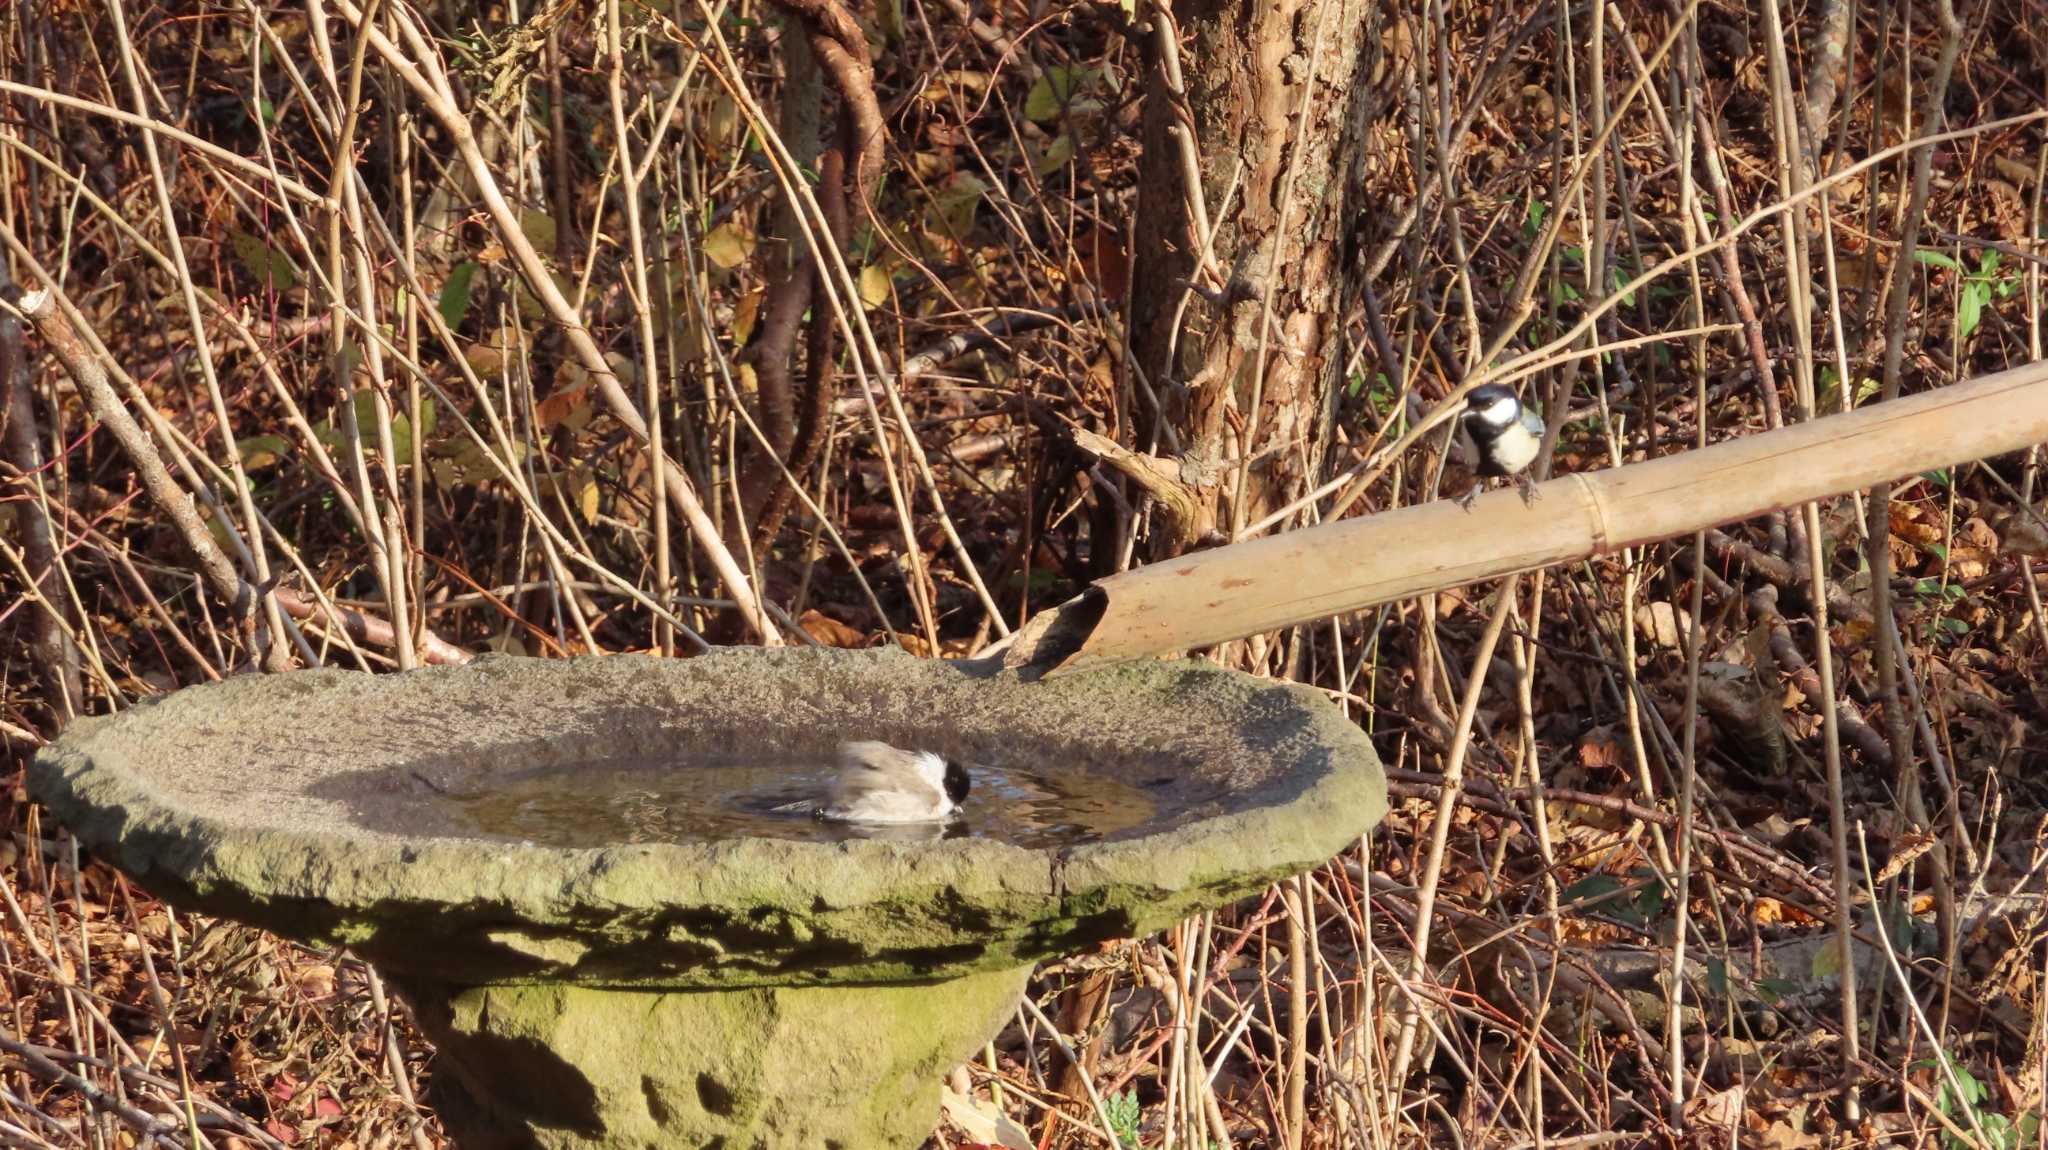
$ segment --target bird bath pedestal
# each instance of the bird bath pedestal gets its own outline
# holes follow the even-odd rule
[[[1322,862],[1364,833],[1385,811],[1384,782],[1367,738],[1315,693],[1189,662],[1143,663],[1044,683],[894,652],[738,649],[698,658],[482,659],[469,666],[383,676],[327,671],[235,679],[180,692],[112,718],[82,721],[34,762],[31,791],[92,850],[170,901],[314,943],[349,946],[400,986],[437,1050],[433,1101],[461,1147],[750,1147],[863,1150],[916,1146],[936,1123],[938,1077],[990,1040],[1014,1010],[1033,962],[1108,938],[1145,934]],[[1152,807],[1140,823],[1090,841],[1028,847],[988,837],[835,841],[756,835],[701,841],[541,843],[483,831],[455,795],[487,794],[515,779],[664,756],[821,757],[857,737],[933,750],[968,763],[1022,763],[1144,786]]]

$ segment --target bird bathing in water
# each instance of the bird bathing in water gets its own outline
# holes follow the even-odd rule
[[[813,811],[818,818],[829,821],[876,824],[941,822],[958,814],[971,784],[964,767],[926,751],[906,751],[879,741],[858,741],[841,744],[837,773],[832,780],[826,800]]]

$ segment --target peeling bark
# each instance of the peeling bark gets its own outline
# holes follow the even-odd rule
[[[1259,517],[1302,491],[1320,462],[1328,391],[1342,367],[1341,316],[1351,277],[1342,257],[1346,231],[1359,212],[1355,187],[1345,178],[1362,143],[1356,80],[1369,7],[1365,0],[1289,0],[1266,6],[1198,0],[1176,5],[1186,92],[1177,98],[1156,41],[1145,117],[1130,329],[1134,356],[1159,394],[1160,406],[1195,475],[1215,480],[1192,488],[1197,512],[1150,543],[1154,558],[1176,555],[1206,535]],[[1191,128],[1201,160],[1202,195],[1214,229],[1214,262],[1204,269],[1177,127]],[[1171,441],[1141,404],[1136,412],[1141,447]],[[1236,508],[1238,460],[1255,460]],[[1204,290],[1181,312],[1182,296],[1191,282]],[[1222,202],[1240,170],[1235,197]]]

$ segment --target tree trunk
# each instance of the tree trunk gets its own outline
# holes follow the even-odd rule
[[[1302,493],[1320,466],[1334,391],[1344,360],[1341,319],[1352,276],[1344,258],[1346,234],[1357,217],[1363,104],[1356,81],[1370,31],[1367,0],[1291,0],[1253,4],[1187,0],[1175,4],[1185,96],[1176,93],[1155,33],[1145,117],[1130,324],[1132,351],[1144,378],[1133,380],[1133,419],[1140,451],[1175,456],[1192,501],[1175,501],[1147,547],[1155,561],[1257,519]],[[1201,196],[1214,231],[1212,264],[1198,268],[1201,244],[1178,127],[1191,121],[1200,160]],[[1190,281],[1203,287],[1182,308]],[[1252,469],[1240,480],[1237,464],[1248,457]]]

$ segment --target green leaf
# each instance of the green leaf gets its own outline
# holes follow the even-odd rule
[[[1560,893],[1561,901],[1572,903],[1593,903],[1621,890],[1624,884],[1610,875],[1597,873],[1575,882]]]
[[[465,436],[445,441],[431,452],[429,467],[438,483],[446,487],[497,479],[499,472],[480,446]],[[511,458],[508,462],[514,468],[522,466],[528,453],[526,441],[516,439],[511,442]]]
[[[1027,95],[1024,108],[1026,116],[1035,122],[1048,123],[1058,119],[1074,100],[1075,95],[1095,76],[1094,70],[1055,66],[1043,71]]]
[[[1707,987],[1710,993],[1724,997],[1729,993],[1731,985],[1727,963],[1723,960],[1716,958],[1708,958],[1705,964]]]
[[[1891,939],[1895,951],[1903,958],[1919,952],[1919,925],[1913,914],[1901,905],[1887,910],[1879,909],[1878,915]]]
[[[250,471],[259,470],[276,465],[289,453],[290,444],[284,437],[273,435],[261,435],[240,438],[236,444],[243,468]]]
[[[1027,94],[1024,111],[1027,117],[1035,122],[1046,123],[1058,118],[1060,104],[1054,92],[1049,72],[1042,73]]]
[[[547,213],[531,209],[521,209],[519,217],[520,230],[528,241],[541,253],[547,255],[556,254],[558,231],[556,221]]]
[[[706,259],[720,269],[731,270],[747,260],[753,251],[755,244],[754,237],[743,231],[732,222],[722,224],[705,237],[702,247]]]
[[[447,326],[452,330],[459,329],[470,306],[472,291],[472,280],[480,265],[472,261],[466,261],[452,269],[438,296],[438,309]]]
[[[1021,570],[1013,570],[1008,574],[1005,585],[1009,590],[1027,589],[1035,594],[1047,591],[1059,584],[1063,577],[1058,571],[1035,566],[1028,574]]]
[[[1063,168],[1073,160],[1075,153],[1075,144],[1071,134],[1063,133],[1058,136],[1035,158],[1033,165],[1035,174],[1044,177]]]
[[[1916,260],[1924,264],[1955,270],[1960,270],[1960,264],[1952,256],[1934,249],[1917,248],[1914,253]]]
[[[1989,286],[1980,281],[1972,281],[1964,287],[1959,299],[1957,314],[1957,343],[1967,341],[1980,324],[1984,306],[1988,302]]]
[[[1795,980],[1771,977],[1757,979],[1756,984],[1760,998],[1766,1004],[1776,1003],[1801,993],[1805,988]]]
[[[286,291],[297,285],[299,280],[295,266],[287,256],[253,235],[237,230],[230,233],[231,244],[238,258],[251,275],[271,290]]]
[[[366,451],[376,452],[379,446],[376,418],[376,396],[372,390],[365,388],[355,392],[352,401],[358,431]],[[396,463],[403,464],[411,462],[413,432],[400,395],[393,394],[392,445]],[[313,428],[315,438],[333,452],[339,453],[346,447],[346,439],[342,427],[336,422],[324,421]],[[430,434],[436,423],[436,406],[430,397],[422,396],[421,427]],[[250,444],[257,444],[260,453],[265,442],[276,437],[264,436],[242,441],[245,467],[256,468],[266,464],[252,461]],[[285,445],[279,440],[280,449]]]
[[[552,320],[552,312],[537,293],[522,278],[516,282],[514,293],[515,303],[521,315],[537,322]],[[580,287],[578,279],[573,270],[551,265],[545,269],[561,296],[575,307]]]
[[[990,186],[970,172],[956,171],[943,188],[934,196],[933,205],[936,210],[935,229],[955,238],[964,237],[972,228],[977,208]]]
[[[891,279],[888,269],[879,263],[870,263],[862,267],[857,284],[860,297],[865,308],[872,309],[879,306],[889,298]]]
[[[372,389],[365,388],[354,393],[353,402],[358,429],[366,449],[373,451],[378,448],[377,415],[377,395]],[[399,463],[410,459],[411,437],[409,421],[398,410],[392,410],[391,433],[394,455]]]
[[[1372,388],[1368,397],[1375,414],[1383,418],[1391,413],[1398,401],[1398,397],[1388,376],[1383,372],[1375,372],[1372,382]]]
[[[886,45],[901,45],[906,39],[906,20],[902,0],[880,0],[875,9],[879,29],[883,35]]]
[[[1959,1092],[1965,1104],[1973,1106],[1987,1097],[1988,1092],[1984,1085],[1966,1069],[1958,1065],[1954,1066]]]
[[[1619,295],[1624,306],[1634,306],[1635,300],[1635,295],[1633,291],[1622,291],[1628,281],[1619,269],[1614,269],[1611,273],[1612,284],[1609,293]]]
[[[1842,967],[1840,942],[1839,938],[1832,938],[1814,950],[1810,965],[1810,974],[1816,981],[1823,980],[1840,973]]]
[[[1136,1091],[1132,1089],[1111,1096],[1103,1101],[1104,1112],[1120,1144],[1125,1147],[1136,1147],[1138,1143],[1141,1111]]]
[[[1651,881],[1648,885],[1639,890],[1635,896],[1631,907],[1633,915],[1624,915],[1640,925],[1646,926],[1663,915],[1667,904],[1667,889],[1661,881]]]

